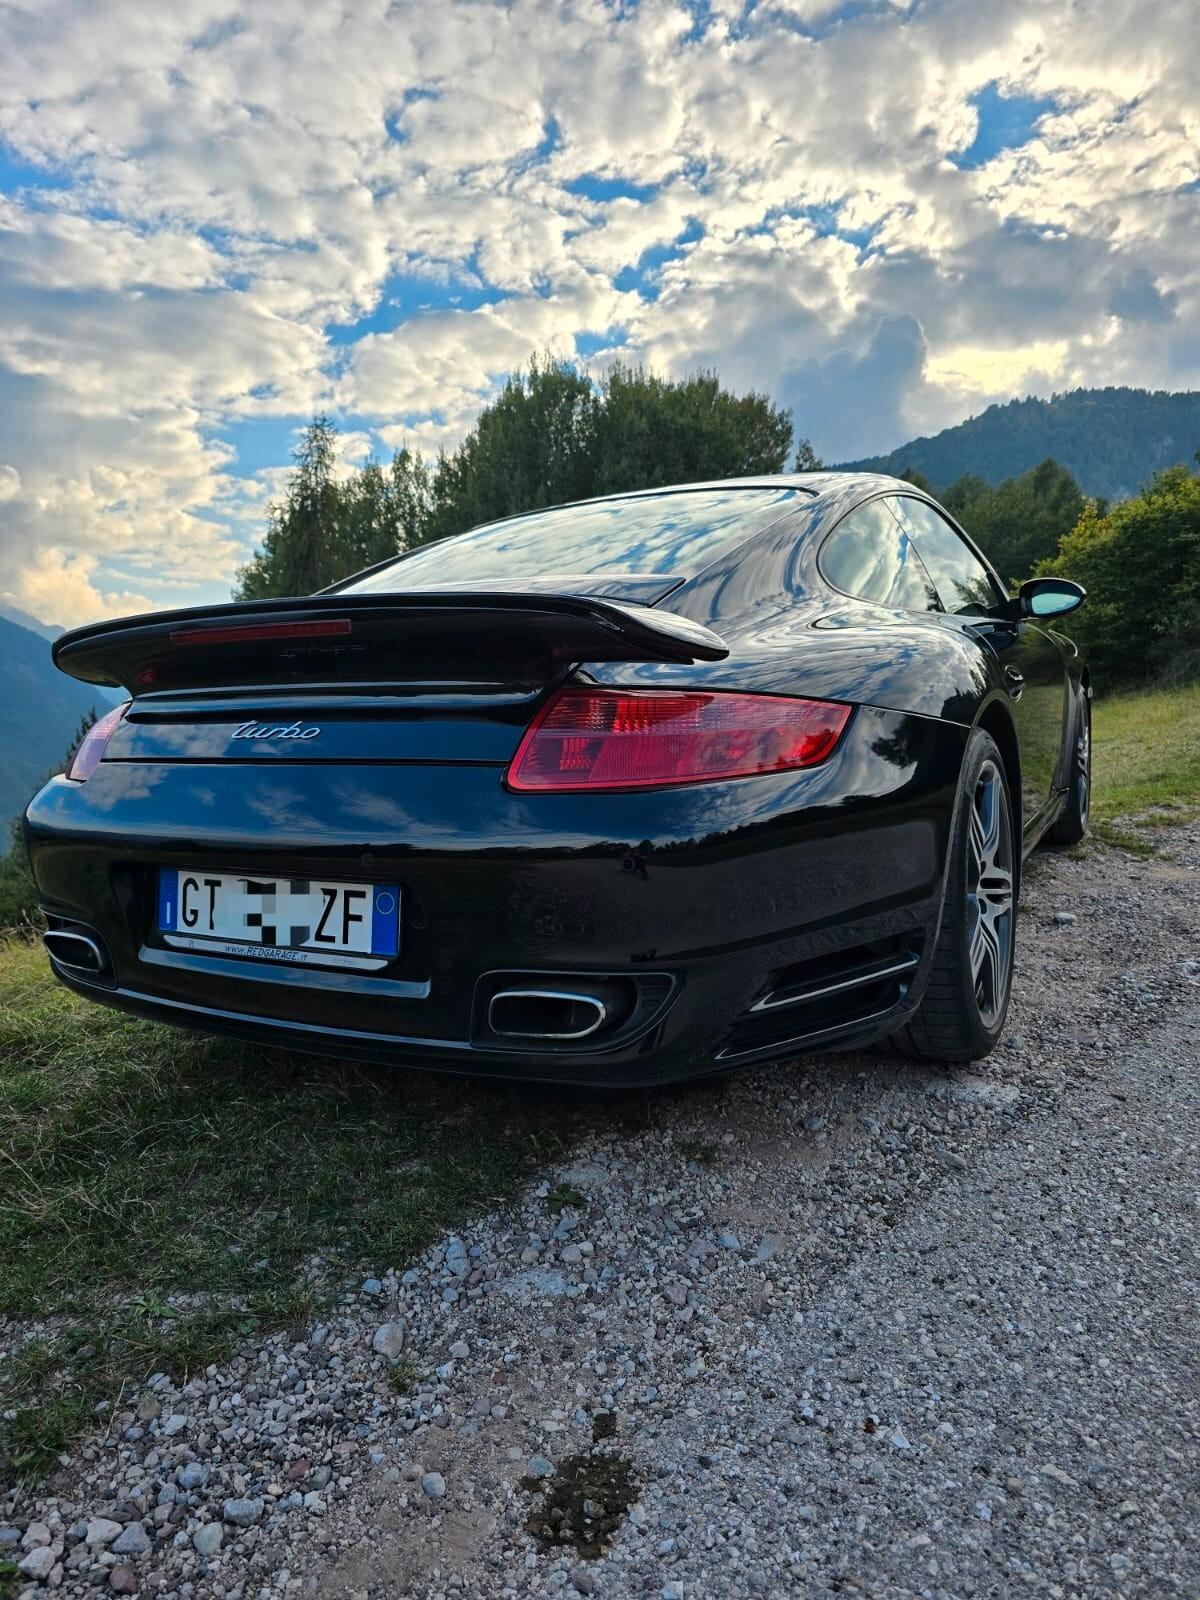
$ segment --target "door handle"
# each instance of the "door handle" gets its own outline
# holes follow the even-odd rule
[[[1007,692],[1015,699],[1020,697],[1024,687],[1025,681],[1024,675],[1017,669],[1011,666],[1006,666],[1004,674],[1005,675]]]

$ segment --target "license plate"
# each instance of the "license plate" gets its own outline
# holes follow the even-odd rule
[[[354,883],[324,879],[261,877],[182,869],[159,869],[157,923],[163,941],[172,947],[289,963],[377,970],[398,954],[400,894],[396,885]]]

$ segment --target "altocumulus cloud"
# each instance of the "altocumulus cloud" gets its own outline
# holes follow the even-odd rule
[[[1194,77],[1200,22],[1194,0],[851,0],[696,0],[512,0],[508,3],[263,0],[0,0],[0,588],[36,614],[70,623],[124,609],[221,596],[248,547],[296,428],[318,406],[338,414],[353,458],[409,439],[428,449],[457,440],[503,376],[537,347],[603,366],[620,352],[678,374],[705,363],[794,407],[798,425],[827,457],[882,449],[1010,394],[1105,382],[1180,387],[1200,382],[1198,116]]]

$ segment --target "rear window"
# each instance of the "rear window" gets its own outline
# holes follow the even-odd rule
[[[568,506],[508,519],[418,548],[387,567],[346,586],[340,592],[392,592],[454,584],[541,577],[556,573],[585,575],[620,574],[693,576],[726,550],[773,521],[788,508],[808,498],[805,491],[783,486],[776,488],[740,488],[679,491]]]

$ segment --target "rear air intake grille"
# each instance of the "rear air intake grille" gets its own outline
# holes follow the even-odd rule
[[[718,1059],[730,1059],[794,1043],[798,1049],[837,1039],[838,1035],[884,1016],[903,1001],[921,957],[921,937],[904,935],[860,945],[792,965],[777,975],[771,985],[735,1023]]]

